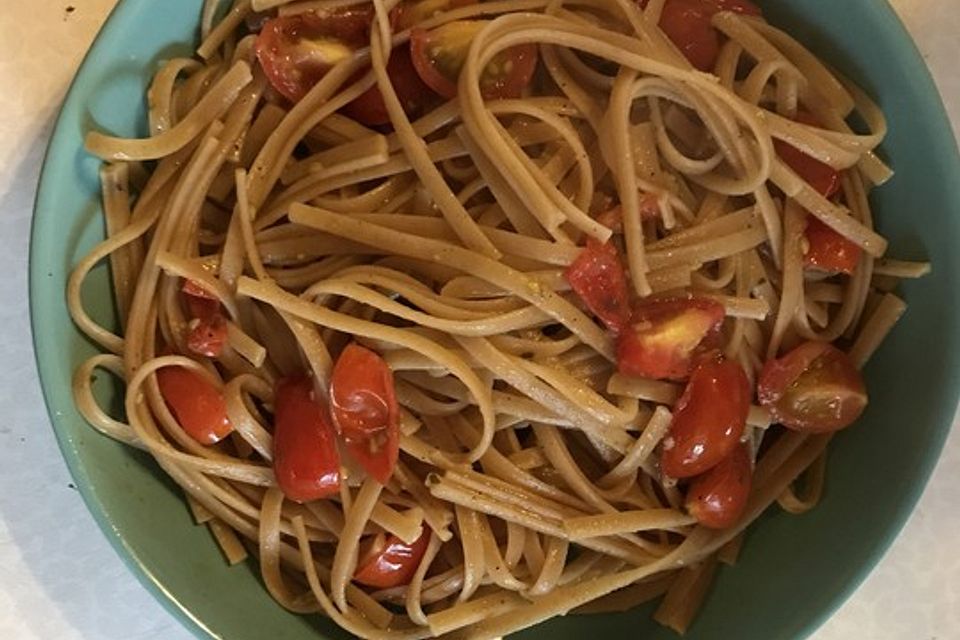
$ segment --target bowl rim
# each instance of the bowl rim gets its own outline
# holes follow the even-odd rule
[[[188,604],[177,599],[128,544],[122,530],[114,524],[109,508],[95,492],[76,444],[54,409],[57,399],[62,395],[46,372],[62,363],[62,358],[48,350],[40,338],[44,330],[40,319],[43,305],[50,303],[43,293],[43,273],[46,269],[38,258],[47,244],[46,236],[40,232],[37,222],[56,188],[50,178],[52,159],[63,150],[66,124],[63,113],[77,97],[77,87],[84,82],[94,62],[96,47],[108,34],[117,29],[139,8],[135,0],[119,0],[105,19],[73,75],[58,111],[43,158],[32,214],[30,234],[28,280],[30,324],[34,356],[46,411],[62,456],[88,510],[113,549],[129,570],[163,608],[199,639],[223,639],[192,612]],[[877,566],[899,535],[913,513],[942,455],[943,449],[953,425],[953,421],[939,427],[921,466],[915,470],[915,479],[905,497],[897,506],[888,526],[877,538],[874,550],[851,578],[837,590],[836,595],[817,615],[812,616],[803,629],[802,637],[809,637],[845,603]],[[947,172],[960,178],[960,154],[941,95],[916,43],[888,0],[884,0],[875,8],[886,15],[877,18],[891,29],[884,37],[894,41],[900,57],[913,68],[915,80],[929,104],[928,109],[936,120],[927,126],[951,134],[940,138],[940,147],[934,155],[951,163]],[[957,413],[960,388],[947,391],[944,403],[954,407],[954,419]],[[956,202],[960,210],[960,193]]]
[[[116,554],[134,577],[166,611],[193,635],[199,639],[227,640],[210,628],[171,593],[129,545],[121,529],[114,524],[109,507],[104,504],[94,490],[74,440],[63,426],[54,408],[55,399],[59,394],[46,372],[47,368],[56,366],[56,362],[45,364],[56,354],[50,354],[39,338],[43,330],[38,320],[43,302],[40,290],[44,269],[36,257],[42,254],[46,241],[37,223],[53,188],[50,179],[52,159],[63,145],[65,123],[64,113],[71,102],[75,100],[77,87],[84,82],[95,57],[95,50],[106,34],[118,28],[128,14],[136,10],[136,3],[131,0],[119,0],[107,15],[84,54],[69,84],[56,114],[53,128],[43,156],[32,213],[29,242],[28,273],[28,284],[30,327],[34,357],[46,412],[59,449],[79,493],[88,511]]]

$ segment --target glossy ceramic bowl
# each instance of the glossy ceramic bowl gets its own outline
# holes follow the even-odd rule
[[[916,49],[890,7],[878,0],[770,0],[764,4],[771,22],[781,24],[876,97],[890,120],[890,133],[881,150],[897,171],[896,177],[871,198],[881,231],[891,240],[891,256],[932,259],[933,275],[902,287],[910,310],[866,370],[872,402],[860,423],[837,438],[831,450],[826,498],[817,509],[799,518],[772,509],[751,530],[739,566],[723,571],[688,639],[794,639],[807,635],[826,619],[868,573],[903,525],[923,488],[952,422],[960,373],[960,316],[956,294],[960,289],[960,162],[939,98]],[[199,636],[234,640],[346,637],[324,618],[289,615],[271,600],[251,563],[228,569],[206,528],[194,526],[179,491],[148,457],[98,435],[84,423],[72,404],[69,381],[76,365],[95,350],[73,327],[66,311],[64,289],[69,268],[102,236],[97,161],[82,150],[83,134],[93,127],[125,135],[146,135],[144,91],[158,60],[193,53],[201,1],[197,0],[122,0],[88,54],[66,100],[49,149],[36,205],[31,252],[31,304],[36,352],[47,405],[64,456],[89,507],[107,537],[145,586]],[[673,634],[652,622],[648,606],[622,615],[560,618],[522,633],[522,637],[569,638],[673,638]],[[98,268],[85,291],[89,308],[109,323],[113,314],[106,268]],[[97,384],[107,402],[119,405],[118,388],[106,379]]]

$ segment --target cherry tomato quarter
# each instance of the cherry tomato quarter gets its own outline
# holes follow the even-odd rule
[[[692,297],[688,298],[672,298],[646,301],[636,306],[629,324],[620,334],[617,346],[618,370],[623,375],[661,379],[682,380],[688,376],[695,356],[714,347],[725,315],[724,307],[716,302],[703,298]]]

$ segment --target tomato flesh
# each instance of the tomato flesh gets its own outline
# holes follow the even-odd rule
[[[832,432],[849,426],[861,415],[867,404],[868,398],[862,376],[845,353],[828,343],[810,341],[802,344],[781,358],[767,361],[758,382],[758,398],[761,404],[767,407],[776,421],[791,429],[807,432]]]
[[[590,311],[602,321],[610,331],[618,334],[630,321],[630,305],[626,274],[615,246],[610,242],[602,244],[590,238],[587,245],[565,272],[565,277],[574,291],[584,302]]]
[[[807,218],[805,233],[808,248],[804,256],[804,262],[806,267],[834,273],[853,274],[859,264],[862,253],[862,248],[841,235],[812,215]]]
[[[355,582],[377,589],[385,589],[409,584],[425,554],[430,538],[429,530],[425,528],[417,540],[408,545],[395,535],[391,535],[385,541],[382,539],[375,542],[372,549],[361,558],[353,578]]]
[[[369,29],[374,16],[372,4],[362,4],[326,12],[307,12],[273,18],[264,24],[255,42],[255,53],[271,85],[282,95],[293,102],[298,102],[335,64],[348,57],[356,50],[369,42]]]
[[[441,95],[449,99],[456,97],[458,79],[474,37],[490,21],[480,20],[462,20],[451,22],[430,30],[415,28],[411,31],[410,48],[414,66],[424,83]],[[537,63],[537,47],[532,44],[521,44],[500,52],[489,61],[480,76],[480,90],[484,99],[518,98],[532,79]]]
[[[620,334],[617,347],[618,370],[623,375],[661,379],[681,380],[688,376],[695,356],[714,347],[725,313],[723,306],[716,302],[702,298],[691,297],[648,301],[635,307],[629,326]]]
[[[325,407],[316,399],[312,380],[307,375],[283,379],[278,383],[275,396],[274,455],[273,466],[278,485],[287,498],[301,503],[329,497],[338,493],[340,485],[340,463],[335,432],[327,420]]]
[[[220,441],[232,431],[233,427],[227,415],[225,402],[222,393],[210,382],[198,373],[181,366],[170,366],[157,369],[157,381],[161,395],[182,428],[189,436],[201,444],[210,445]]]
[[[840,173],[828,165],[808,155],[782,140],[774,140],[774,147],[777,154],[795,173],[815,190],[826,198],[830,198],[839,192],[841,185]],[[809,111],[801,110],[797,114],[796,121],[813,126],[821,126]]]
[[[714,529],[725,529],[735,524],[744,513],[752,483],[752,471],[750,458],[746,445],[740,443],[729,455],[704,474],[694,479],[688,489],[685,504],[689,513],[696,518],[700,525]]]
[[[694,368],[685,389],[676,406],[661,457],[661,468],[664,474],[673,478],[687,478],[706,472],[730,454],[737,445],[743,433],[751,399],[749,383],[743,370],[737,362],[723,358],[708,358]]]
[[[330,388],[331,412],[333,420],[351,455],[369,474],[382,484],[386,483],[392,474],[397,460],[399,448],[399,408],[396,398],[392,372],[383,359],[376,353],[355,343],[351,343],[342,352],[334,367]]]

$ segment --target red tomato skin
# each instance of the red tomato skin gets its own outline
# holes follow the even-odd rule
[[[263,25],[255,44],[255,53],[271,85],[282,95],[295,104],[330,70],[330,64],[317,61],[299,61],[295,59],[296,48],[302,40],[322,39],[331,40],[355,50],[369,43],[369,30],[374,14],[372,4],[362,4],[321,13],[309,12],[272,18]]]
[[[387,72],[403,108],[408,117],[414,118],[420,115],[428,104],[435,100],[433,92],[421,79],[414,66],[408,49],[402,47],[393,51],[387,65]],[[391,123],[380,89],[375,85],[340,110],[345,115],[367,126],[377,126]]]
[[[831,198],[839,192],[841,185],[840,173],[828,165],[804,153],[798,149],[781,140],[774,140],[774,147],[777,154],[795,173],[815,190],[826,198]],[[814,126],[821,126],[819,122],[808,112],[804,110],[799,110],[795,121]]]
[[[228,326],[225,318],[219,311],[202,318],[197,318],[191,321],[187,339],[187,347],[191,352],[201,355],[214,358],[221,355],[228,340]]]
[[[688,376],[695,356],[714,347],[725,315],[723,306],[714,301],[703,298],[691,297],[687,298],[670,298],[643,302],[635,307],[630,323],[619,336],[617,347],[618,369],[622,375],[658,379],[681,380]],[[673,335],[664,336],[663,332],[670,326],[674,326]]]
[[[355,343],[350,343],[343,351],[335,364],[330,385],[331,412],[333,420],[351,455],[369,474],[383,485],[388,481],[395,467],[399,449],[399,408],[396,398],[392,371],[382,358],[374,352]]]
[[[696,0],[667,0],[662,11],[659,24],[661,29],[697,70],[708,72],[714,69],[720,50],[720,34],[711,24],[711,16],[716,13],[716,8],[707,3]]]
[[[609,242],[602,244],[593,239],[589,239],[587,245],[565,272],[565,278],[570,284],[573,290],[584,302],[590,311],[601,320],[608,329],[617,335],[630,321],[630,304],[626,273],[615,245]]]
[[[743,370],[737,362],[723,358],[710,358],[702,361],[692,372],[688,383],[674,410],[673,417],[661,456],[661,469],[665,475],[674,478],[686,478],[699,475],[711,469],[732,452],[742,437],[751,400],[749,383]]]
[[[752,468],[747,446],[741,443],[725,458],[704,474],[694,479],[688,488],[685,505],[688,511],[702,526],[713,529],[725,529],[735,524],[744,513],[752,483]]]
[[[390,536],[383,549],[366,561],[362,560],[358,566],[353,578],[355,582],[377,589],[385,589],[409,584],[423,558],[429,542],[430,532],[425,526],[423,532],[419,538],[411,544],[404,543],[401,539],[394,535]]]
[[[536,44],[520,44],[497,54],[486,67],[480,78],[481,95],[488,100],[508,98],[519,98],[523,90],[531,81],[537,66],[538,56]],[[442,37],[436,29],[427,31],[421,28],[412,28],[410,35],[410,49],[414,67],[425,84],[438,94],[448,99],[456,98],[458,91],[458,78],[450,78],[440,71],[432,51],[435,45],[436,40]],[[493,67],[502,66],[509,61],[511,70],[505,75],[490,75],[487,70]],[[469,21],[457,21],[448,25]]]
[[[315,398],[313,380],[305,375],[279,380],[275,396],[275,408],[273,466],[278,485],[287,498],[300,503],[326,498],[337,494],[340,486],[340,462],[335,433],[327,419],[325,407]]]
[[[861,415],[868,402],[867,392],[862,376],[847,355],[829,343],[809,341],[802,344],[778,359],[769,360],[764,366],[758,381],[757,394],[759,403],[768,408],[776,421],[793,430],[814,433],[825,433],[839,430],[849,426]],[[822,392],[819,396],[814,391]]]
[[[857,245],[841,235],[812,215],[808,215],[805,236],[809,248],[804,255],[804,263],[806,267],[817,269],[833,273],[841,273],[852,275],[859,264],[862,254],[862,249]]]
[[[227,415],[225,402],[222,393],[211,383],[196,372],[180,366],[170,366],[157,369],[157,381],[161,395],[180,425],[188,435],[201,444],[210,445],[219,442],[234,429]]]

